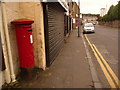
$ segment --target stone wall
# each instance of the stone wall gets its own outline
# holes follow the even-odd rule
[[[103,21],[99,21],[99,25],[103,25],[112,27],[116,28],[120,28],[120,20],[116,20],[114,21],[106,21],[108,22]]]
[[[43,17],[43,10],[42,3],[38,2],[32,3],[34,2],[25,2],[27,3],[23,2],[25,3],[20,3],[20,8],[23,15],[24,16],[29,19],[30,19],[34,20],[33,27],[33,31],[34,45],[35,49],[34,47],[35,61],[36,67],[37,65],[40,69],[41,68],[45,69],[46,65],[45,52],[45,48],[44,33],[44,26],[43,22],[44,24]]]
[[[7,20],[10,39],[10,43],[12,51],[13,62],[15,74],[17,75],[19,72],[19,59],[17,45],[16,39],[16,35],[14,25],[10,25],[12,24],[10,22],[16,19],[18,19],[25,18],[34,20],[34,24],[32,26],[33,30],[34,50],[35,61],[35,65],[40,68],[45,69],[46,66],[45,51],[44,34],[44,27],[43,14],[43,10],[42,3],[40,3],[39,0],[37,1],[39,2],[7,2],[5,4],[6,9],[6,13],[7,17],[6,15]]]
[[[14,67],[13,65],[16,76],[17,75],[19,71],[19,59],[17,46],[16,37],[16,33],[14,27],[15,26],[12,26],[10,22],[14,20],[15,19],[24,18],[24,17],[20,12],[20,10],[19,3],[11,2],[6,2],[5,5],[6,9],[5,7],[6,11],[6,16],[8,25],[9,35],[11,47],[12,55],[13,63]]]

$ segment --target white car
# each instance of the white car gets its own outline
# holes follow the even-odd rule
[[[94,33],[95,32],[94,29],[94,25],[91,23],[86,23],[84,24],[83,33],[92,32]]]

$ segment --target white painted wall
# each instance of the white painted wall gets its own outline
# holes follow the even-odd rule
[[[7,18],[8,27],[10,38],[9,36],[10,40],[10,44],[12,49],[13,65],[16,76],[19,72],[19,59],[17,45],[16,39],[16,35],[14,25],[11,25],[11,21],[16,20],[14,19],[18,19],[25,18],[34,20],[34,24],[32,26],[33,30],[34,46],[34,50],[35,62],[35,66],[39,67],[40,68],[45,69],[46,65],[45,50],[44,32],[44,22],[42,2],[41,4],[39,1],[37,2],[5,2]],[[4,80],[3,75],[2,77],[2,72],[0,72],[0,80],[3,80],[1,81],[0,82],[0,87],[3,84]],[[1,16],[1,12],[0,14]]]
[[[4,77],[4,76],[2,71],[0,71],[0,90],[2,86],[5,82]]]

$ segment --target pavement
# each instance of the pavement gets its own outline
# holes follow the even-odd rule
[[[42,71],[37,72],[38,75],[36,80],[27,82],[20,82],[21,89],[22,88],[94,88],[94,86],[92,78],[89,64],[86,54],[85,48],[83,42],[82,37],[77,37],[77,30],[73,30],[70,35],[65,42],[65,43],[62,50],[60,52],[58,56],[55,60],[51,66],[44,71],[40,70]]]

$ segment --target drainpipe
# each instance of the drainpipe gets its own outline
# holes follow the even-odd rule
[[[9,34],[8,29],[7,20],[6,16],[7,18],[6,14],[5,3],[3,2],[1,2],[1,8],[2,14],[3,28],[5,32],[4,31],[5,35],[7,44],[8,53],[9,59],[10,73],[10,76],[12,80],[12,82],[15,82],[16,81],[15,77],[16,79],[13,66],[13,62],[12,59],[13,61],[11,48]]]
[[[5,80],[7,84],[11,82],[10,73],[8,61],[8,56],[7,52],[6,41],[5,43],[6,39],[5,41],[5,35],[3,29],[3,25],[4,24],[0,23],[0,31],[2,44],[3,52],[4,56],[5,68],[7,68],[3,71],[5,75]],[[0,13],[2,13],[1,11],[1,1],[0,4]],[[0,19],[2,23],[2,14],[1,14]]]
[[[1,32],[0,30],[1,34],[1,40],[2,38],[1,42],[2,40],[2,46],[4,55],[5,69],[3,72],[4,72],[5,80],[8,85],[11,81],[10,74],[9,65],[7,59],[8,61],[7,48],[6,46],[4,34],[1,28],[0,27]]]

